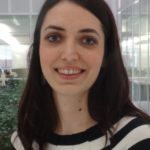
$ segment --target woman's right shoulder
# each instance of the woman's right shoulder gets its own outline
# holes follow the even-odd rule
[[[14,149],[15,148],[17,150],[24,150],[24,148],[20,139],[18,135],[17,131],[14,131],[12,135],[11,136],[11,143]]]
[[[25,150],[21,141],[18,135],[17,131],[14,131],[12,135],[11,136],[11,143],[14,149],[17,150]],[[39,145],[35,142],[33,142],[32,146],[34,150],[39,150]]]

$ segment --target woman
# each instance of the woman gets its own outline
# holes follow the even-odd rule
[[[129,85],[126,71],[122,61],[117,30],[113,16],[107,4],[102,0],[50,0],[45,2],[38,17],[34,35],[34,39],[32,47],[31,59],[28,78],[25,89],[20,102],[18,116],[18,129],[12,136],[11,141],[15,149],[20,150],[24,149],[27,150],[37,149],[44,150],[99,150],[101,149],[106,150],[110,149],[119,150],[133,149],[140,150],[150,146],[150,124],[149,126],[150,117],[134,106],[129,97]]]

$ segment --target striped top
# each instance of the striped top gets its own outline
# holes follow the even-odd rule
[[[85,131],[75,134],[69,135],[65,135],[51,134],[47,142],[45,150],[149,150],[150,148],[150,123],[147,122],[142,119],[135,117],[131,117],[127,116],[122,118],[116,123],[115,123],[111,129],[113,133],[113,136],[110,136],[108,132],[108,139],[106,144],[106,140],[105,135],[102,134],[98,124],[90,128]],[[11,142],[16,150],[24,150],[24,149],[19,139],[20,138],[15,138],[18,132],[14,132],[11,138]],[[35,150],[39,150],[38,145],[35,141],[33,144],[33,149]]]

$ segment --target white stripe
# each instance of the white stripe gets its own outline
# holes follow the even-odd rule
[[[17,131],[13,132],[13,133],[11,137],[11,142],[13,146],[16,150],[24,150],[24,148],[20,139],[18,136]],[[39,150],[39,145],[34,141],[32,145],[33,149],[35,150]]]
[[[12,134],[11,138],[11,142],[15,149],[18,150],[24,150],[24,149],[20,140],[18,136],[16,131]]]
[[[115,150],[124,150],[129,148],[139,142],[145,139],[150,138],[150,125],[144,125],[140,126],[136,128],[130,132],[112,149]]]
[[[114,135],[115,134],[118,132],[124,127],[131,121],[137,117],[128,116],[124,116],[126,117],[121,118],[118,122],[113,125],[113,129],[112,127],[111,129]]]

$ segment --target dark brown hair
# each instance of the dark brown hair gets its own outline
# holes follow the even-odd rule
[[[129,97],[129,83],[126,71],[122,60],[117,29],[113,15],[110,9],[104,0],[69,0],[72,2],[78,4],[88,10],[98,18],[101,22],[103,27],[103,31],[105,36],[105,52],[104,57],[103,66],[100,71],[99,75],[96,81],[90,90],[88,101],[89,112],[92,118],[98,122],[103,133],[106,134],[106,131],[110,129],[114,122],[118,120],[121,116],[126,115],[133,115],[140,116],[144,118],[149,119],[149,117],[133,105]],[[32,144],[34,140],[40,145],[40,149],[42,150],[49,134],[54,131],[57,123],[58,117],[57,110],[54,104],[54,100],[52,94],[52,90],[50,86],[47,82],[43,81],[43,77],[40,64],[39,55],[40,35],[41,27],[43,23],[45,16],[50,9],[62,0],[47,0],[44,4],[39,14],[36,25],[34,35],[34,39],[31,48],[30,63],[29,72],[25,89],[22,96],[19,104],[18,119],[18,134],[26,150],[32,150]]]

